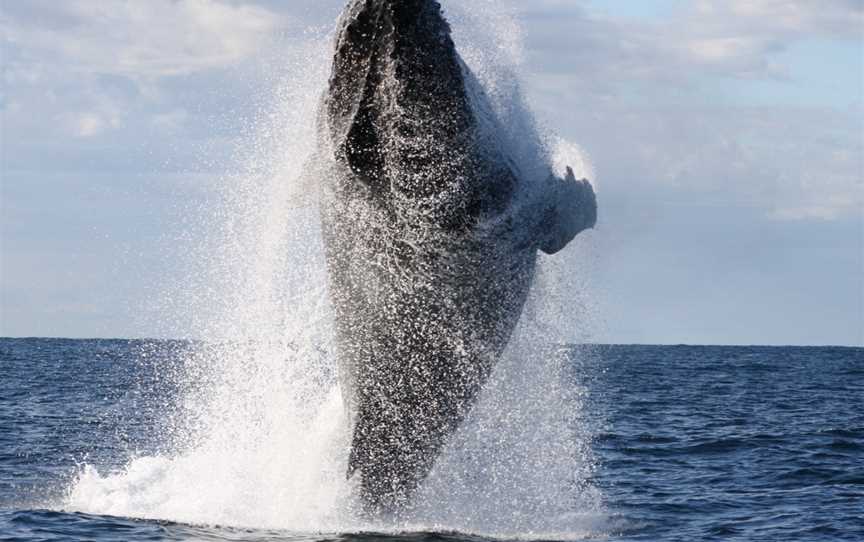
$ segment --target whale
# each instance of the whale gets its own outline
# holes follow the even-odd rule
[[[459,55],[441,5],[436,0],[350,0],[337,22],[331,73],[317,113],[317,147],[313,170],[320,196],[319,212],[333,316],[338,379],[350,426],[347,477],[352,480],[363,509],[370,514],[398,514],[411,509],[418,491],[445,445],[469,413],[513,334],[535,274],[539,251],[552,255],[562,249],[580,232],[595,226],[597,215],[596,195],[589,181],[576,178],[571,168],[558,177],[551,166],[527,173],[500,137],[502,126],[481,84]]]

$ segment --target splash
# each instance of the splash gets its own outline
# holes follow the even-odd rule
[[[597,531],[603,516],[600,494],[588,482],[594,468],[590,450],[590,425],[582,419],[584,391],[565,376],[570,351],[556,346],[572,337],[559,323],[590,316],[585,303],[568,301],[568,270],[544,260],[517,331],[476,407],[448,445],[417,497],[417,509],[397,523],[368,524],[359,512],[355,489],[345,478],[349,437],[333,358],[333,330],[314,187],[304,175],[315,149],[315,112],[329,72],[331,39],[309,35],[288,54],[280,47],[280,61],[267,63],[274,89],[244,137],[240,174],[224,176],[218,205],[209,211],[210,218],[190,227],[195,244],[185,243],[194,267],[187,280],[172,289],[166,313],[190,323],[201,343],[172,377],[184,390],[166,413],[166,441],[161,455],[131,458],[124,470],[103,474],[90,465],[83,468],[63,508],[89,513],[302,532],[412,531],[445,530],[514,537],[575,538]],[[546,167],[557,151],[524,144],[524,133],[538,131],[520,93],[517,73],[522,54],[515,21],[501,14],[490,24],[486,2],[473,2],[450,14],[460,51],[488,95],[506,133],[501,135],[524,171]],[[591,165],[575,145],[558,146],[568,163],[588,174]]]

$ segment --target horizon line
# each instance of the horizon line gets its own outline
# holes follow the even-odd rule
[[[753,347],[770,348],[839,348],[864,349],[864,343],[858,344],[788,344],[772,343],[768,344],[720,343],[705,344],[681,342],[659,343],[570,342],[559,343],[560,346],[590,346],[594,347],[617,346],[662,347],[720,347],[743,348]],[[208,341],[204,339],[186,338],[171,338],[137,337],[130,338],[114,337],[71,337],[49,336],[0,336],[0,340],[50,340],[83,341],[171,342],[206,342],[217,343],[245,341],[249,339],[240,339],[216,341]]]

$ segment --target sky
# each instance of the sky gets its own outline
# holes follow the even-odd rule
[[[507,30],[520,45],[522,86],[542,125],[583,149],[591,163],[600,206],[599,227],[585,236],[575,257],[590,258],[588,291],[594,322],[585,340],[616,343],[864,345],[864,4],[859,0],[613,0],[541,0],[505,3],[474,0],[467,4],[491,13],[507,9],[520,28]],[[281,47],[331,28],[341,6],[337,0],[213,0],[4,0],[0,5],[1,78],[0,107],[0,336],[147,337],[166,335],[154,297],[183,270],[181,250],[167,250],[165,244],[180,238],[190,209],[206,210],[239,139],[247,138],[261,91],[274,83],[270,71]],[[442,0],[445,10],[456,10],[455,0]]]

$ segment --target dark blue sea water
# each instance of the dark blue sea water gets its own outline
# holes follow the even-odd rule
[[[592,483],[602,491],[608,518],[593,538],[617,541],[766,540],[779,541],[864,540],[864,349],[824,348],[596,346],[573,348],[569,379],[590,392],[585,415],[600,421],[591,443],[598,465]],[[165,438],[165,410],[179,392],[168,377],[192,345],[180,342],[94,341],[28,339],[0,339],[0,540],[96,541],[177,540],[377,540],[385,538],[409,541],[481,540],[457,533],[386,535],[349,533],[305,534],[205,526],[82,514],[63,507],[64,496],[84,463],[108,470],[122,467],[130,457],[158,453]]]

